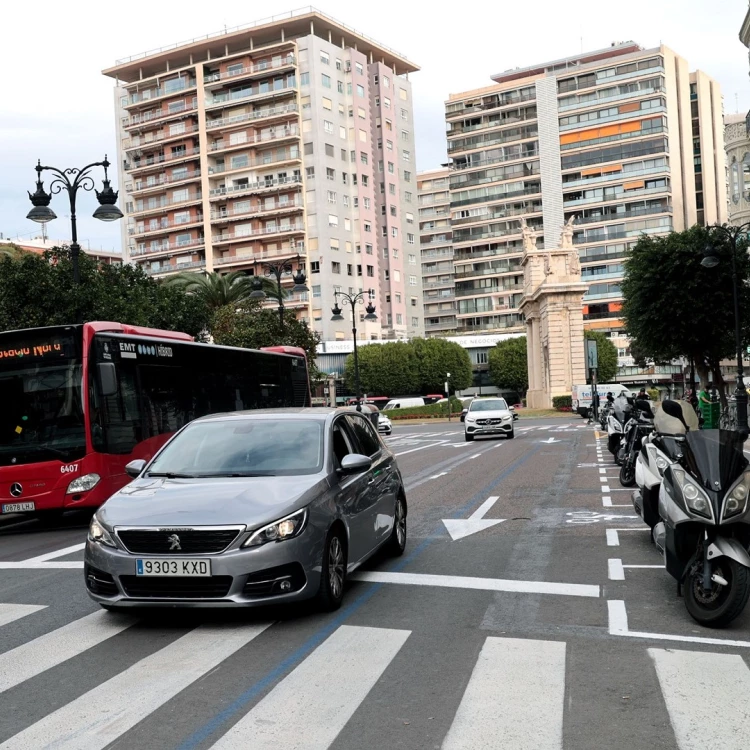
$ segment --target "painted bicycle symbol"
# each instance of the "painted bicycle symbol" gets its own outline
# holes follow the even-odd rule
[[[598,523],[601,521],[618,521],[628,519],[638,519],[639,517],[635,515],[609,514],[603,514],[590,511],[577,511],[567,513],[571,518],[566,519],[566,523],[570,524],[581,525]]]

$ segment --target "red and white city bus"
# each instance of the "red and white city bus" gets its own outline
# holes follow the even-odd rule
[[[98,506],[129,481],[124,466],[133,459],[149,459],[171,434],[193,419],[207,414],[246,409],[309,406],[311,399],[305,351],[292,347],[273,347],[259,351],[197,343],[187,334],[108,322],[91,323],[0,332],[0,514],[32,512],[53,517],[68,509]]]

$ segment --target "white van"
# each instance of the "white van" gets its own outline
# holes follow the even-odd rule
[[[389,400],[383,410],[387,410],[418,407],[425,406],[425,402],[423,398],[419,397],[402,397]]]
[[[572,410],[585,418],[592,403],[592,386],[589,384],[574,385],[572,389]],[[623,390],[627,390],[626,386],[616,383],[614,384],[597,384],[597,392],[599,396],[599,403],[600,407],[605,402],[607,393],[611,391],[615,399]]]

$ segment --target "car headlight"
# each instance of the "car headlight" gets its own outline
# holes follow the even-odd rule
[[[259,546],[267,543],[281,541],[295,537],[301,534],[306,525],[307,515],[307,509],[302,509],[273,523],[256,530],[246,542],[241,546],[246,547]]]
[[[476,418],[474,417],[472,417],[466,416],[465,421],[468,422],[474,422]]]
[[[88,538],[90,541],[106,545],[112,547],[116,546],[109,531],[100,523],[96,516],[94,516],[90,523],[88,534]]]
[[[70,482],[67,489],[66,494],[76,494],[88,491],[94,488],[99,483],[101,476],[95,473],[90,473],[77,478]]]
[[[702,489],[688,476],[684,470],[677,468],[673,468],[673,474],[677,483],[681,490],[687,506],[695,514],[708,519],[712,518],[712,511],[710,501],[708,497]]]
[[[744,512],[747,506],[748,497],[750,494],[750,472],[745,472],[739,480],[729,491],[724,499],[722,515],[723,520],[740,514]]]

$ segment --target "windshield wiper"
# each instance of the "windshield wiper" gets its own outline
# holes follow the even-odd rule
[[[275,474],[267,473],[236,472],[230,473],[223,473],[207,474],[195,475],[201,478],[215,478],[238,477],[263,477],[276,476]]]
[[[171,479],[180,478],[195,478],[199,475],[191,474],[180,473],[170,472],[148,472],[147,476],[152,477],[163,477]]]

